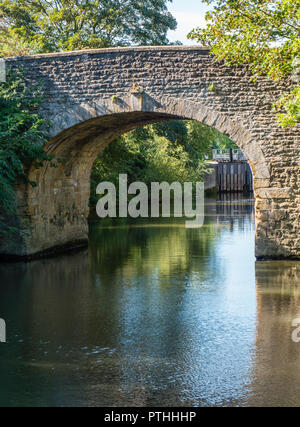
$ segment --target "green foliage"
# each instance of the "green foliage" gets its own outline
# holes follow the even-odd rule
[[[27,55],[30,51],[29,45],[20,37],[13,31],[9,31],[7,27],[3,23],[0,19],[0,56],[7,57],[12,56],[16,56]]]
[[[212,153],[212,149],[222,149],[237,148],[236,144],[228,137],[215,129],[202,123],[195,121],[187,121],[186,124],[188,131],[188,136],[187,140],[186,149],[190,154],[191,157],[195,159],[211,158]]]
[[[235,145],[228,137],[205,125],[195,121],[170,121],[142,127],[120,137],[109,145],[99,156],[94,165],[91,176],[92,188],[91,204],[96,203],[95,189],[98,183],[104,181],[113,182],[117,187],[119,174],[124,173],[128,175],[128,182],[141,181],[148,185],[152,182],[195,182],[203,179],[204,173],[208,171],[206,158],[210,157],[213,148],[228,148]]]
[[[0,194],[0,209],[1,215],[10,216],[15,213],[15,195],[14,188],[17,183],[26,181],[26,174],[25,169],[27,164],[31,164],[32,160],[37,168],[43,163],[41,162],[52,159],[44,153],[42,146],[46,140],[46,134],[42,129],[46,124],[45,120],[41,118],[37,112],[38,107],[42,101],[42,99],[38,89],[34,90],[28,88],[21,73],[17,74],[8,73],[7,79],[7,83],[0,83]],[[0,235],[8,231],[6,226],[0,221]]]
[[[3,23],[2,27],[7,29],[10,35],[30,44],[31,52],[37,53],[90,48],[97,48],[113,46],[134,44],[141,45],[161,45],[167,43],[167,30],[176,28],[176,21],[167,10],[167,0],[43,0],[32,1],[28,0],[0,0],[0,17]],[[0,56],[1,54],[1,36],[0,38]]]
[[[300,122],[300,84],[289,93],[280,98],[278,102],[275,104],[274,109],[277,110],[284,109],[286,113],[279,113],[278,118],[279,122],[282,127],[286,127],[293,126]]]
[[[224,60],[227,65],[242,64],[248,64],[255,77],[259,75],[264,75],[273,80],[287,79],[293,88],[275,105],[275,109],[282,109],[278,116],[280,124],[284,126],[295,125],[299,120],[300,108],[299,99],[299,76],[295,79],[295,74],[299,73],[299,69],[294,62],[299,58],[300,44],[300,29],[299,25],[300,13],[300,0],[203,0],[206,4],[213,5],[213,10],[206,14],[207,28],[196,28],[188,36],[210,47],[217,60]]]

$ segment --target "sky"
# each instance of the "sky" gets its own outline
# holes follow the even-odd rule
[[[207,5],[203,4],[201,0],[173,0],[172,3],[168,3],[168,9],[176,19],[178,24],[177,30],[168,32],[168,37],[171,42],[180,41],[185,45],[193,45],[198,44],[194,41],[188,40],[186,36],[192,29],[198,26],[205,26],[205,14],[208,9]]]

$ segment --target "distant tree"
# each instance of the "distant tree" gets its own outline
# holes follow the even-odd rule
[[[39,53],[89,48],[97,48],[121,45],[162,45],[168,43],[167,31],[175,29],[177,25],[176,21],[167,8],[167,3],[173,0],[35,0],[0,0],[0,17],[2,21],[2,36],[8,33],[11,37],[17,37],[21,42],[30,45],[31,51]],[[1,54],[1,33],[0,35],[0,56]]]
[[[196,121],[180,121],[176,120],[154,124],[138,128],[133,131],[118,138],[101,152],[94,165],[91,176],[92,188],[91,195],[91,204],[95,204],[97,200],[95,189],[98,183],[102,181],[109,181],[118,186],[118,177],[120,173],[127,173],[129,182],[142,181],[149,185],[152,181],[160,182],[165,181],[171,183],[175,181],[183,183],[187,181],[196,182],[203,179],[204,174],[208,172],[207,158],[211,157],[213,148],[225,148],[236,147],[234,143],[226,136],[212,128]]]
[[[27,43],[15,33],[13,31],[9,31],[4,19],[0,19],[0,56],[6,57],[11,56],[16,56],[25,55],[29,53],[30,49]]]
[[[291,87],[283,97],[273,106],[278,112],[279,123],[283,126],[292,126],[300,121],[300,78],[299,74],[300,70],[299,58],[300,46],[300,28],[299,24],[300,14],[300,0],[203,0],[203,2],[213,6],[213,10],[206,14],[207,28],[196,28],[189,34],[190,38],[196,40],[209,47],[217,60],[224,60],[227,65],[242,64],[249,64],[254,76],[263,75],[276,81],[283,79],[287,79],[287,87]]]

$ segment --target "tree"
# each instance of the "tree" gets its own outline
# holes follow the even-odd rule
[[[5,23],[4,19],[0,19],[0,56],[6,57],[11,56],[16,56],[25,55],[29,53],[30,49],[28,44],[14,32],[10,31]]]
[[[213,5],[213,9],[206,14],[207,28],[196,28],[189,34],[189,38],[194,39],[210,47],[217,60],[224,60],[227,65],[242,64],[248,64],[254,76],[264,75],[276,81],[283,79],[287,79],[287,93],[273,106],[278,112],[279,123],[283,126],[295,125],[300,119],[299,55],[300,47],[300,29],[299,25],[300,13],[300,0],[203,0],[206,4]]]
[[[174,30],[177,24],[175,18],[168,12],[167,3],[173,0],[35,0],[0,0],[0,17],[9,34],[29,44],[32,52],[37,53],[90,48],[96,48],[134,44],[139,45],[158,45],[167,44],[167,31],[170,29]]]
[[[171,183],[175,181],[180,182],[196,182],[203,179],[204,175],[208,170],[206,158],[211,155],[213,148],[223,148],[236,147],[234,143],[226,136],[212,128],[196,121],[180,121],[176,120],[149,125],[139,128],[118,138],[101,152],[94,165],[91,176],[92,186],[91,195],[91,204],[95,204],[99,200],[95,197],[97,184],[102,181],[113,182],[117,187],[119,173],[127,173],[129,182],[142,181],[149,185],[152,182],[160,182],[164,181]]]

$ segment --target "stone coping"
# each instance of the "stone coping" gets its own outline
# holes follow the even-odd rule
[[[47,58],[64,57],[84,55],[92,55],[110,53],[117,53],[136,52],[151,51],[155,52],[164,51],[201,51],[202,54],[209,54],[209,48],[202,46],[194,45],[196,46],[166,45],[164,46],[137,46],[117,47],[94,49],[87,49],[71,51],[29,55],[2,58],[6,61],[10,61],[27,60]]]

